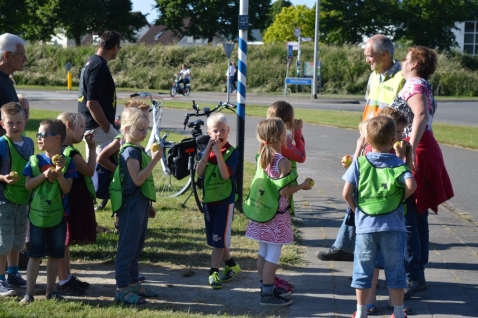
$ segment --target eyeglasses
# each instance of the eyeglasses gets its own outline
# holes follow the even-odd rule
[[[26,53],[23,53],[8,51],[13,54],[17,54],[24,57],[26,56]]]
[[[36,133],[36,138],[42,137],[41,138],[43,139],[47,137],[48,136],[55,136],[59,135],[57,133],[47,132],[43,132],[39,133]]]

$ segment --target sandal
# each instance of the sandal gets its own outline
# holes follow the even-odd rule
[[[122,292],[116,290],[116,297],[113,299],[117,302],[121,302],[127,304],[132,304],[136,305],[145,304],[146,300],[138,294],[134,293],[132,288],[130,287],[129,287]]]
[[[46,297],[46,299],[60,301],[62,301],[66,299],[62,296],[56,291],[51,291],[53,292],[48,293]]]
[[[114,232],[110,230],[105,227],[99,226],[97,226],[96,229],[97,234],[108,233],[112,233]]]
[[[413,312],[413,310],[409,307],[404,305],[404,313],[405,315],[412,314]],[[387,304],[387,309],[393,311],[394,311],[394,306],[388,305]]]
[[[377,311],[376,305],[374,304],[366,304],[366,307],[367,315],[375,315]]]
[[[132,292],[140,296],[147,297],[155,297],[159,296],[159,292],[155,290],[151,289],[147,287],[143,287],[145,288],[145,291],[143,292],[139,292],[139,290],[141,287],[142,286],[141,283],[139,283],[134,287],[132,287]]]

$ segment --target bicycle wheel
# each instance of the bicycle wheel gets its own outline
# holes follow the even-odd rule
[[[188,190],[191,185],[191,178],[187,177],[180,180],[175,179],[171,173],[167,165],[167,155],[169,150],[175,143],[168,143],[164,145],[162,157],[158,166],[159,172],[155,176],[155,184],[156,194],[157,198],[161,198],[176,197],[183,194]]]
[[[183,95],[185,96],[189,96],[190,92],[190,88],[188,87],[186,87],[183,91]]]
[[[175,96],[177,92],[177,88],[174,86],[170,88],[170,96],[173,97]]]

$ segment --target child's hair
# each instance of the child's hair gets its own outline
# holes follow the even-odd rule
[[[24,118],[25,116],[25,112],[23,108],[20,103],[16,102],[11,102],[6,104],[1,107],[1,118],[5,118],[7,116],[13,116],[19,114],[21,114]]]
[[[359,123],[358,127],[359,131],[360,132],[362,136],[367,137],[367,126],[369,122],[370,119],[367,119]]]
[[[383,115],[391,117],[394,121],[395,121],[396,125],[401,124],[407,125],[408,123],[408,121],[404,114],[399,110],[393,107],[386,106],[388,107],[384,107],[379,114],[379,115]]]
[[[269,107],[267,111],[267,118],[277,117],[278,118],[282,119],[283,122],[287,124],[288,123],[292,131],[294,129],[294,125],[293,121],[294,117],[294,111],[292,105],[285,101],[276,101],[270,106]]]
[[[207,125],[209,129],[212,125],[213,125],[219,122],[221,122],[227,125],[228,124],[227,119],[227,117],[222,113],[215,113],[210,116],[209,116],[207,120]]]
[[[20,93],[18,95],[17,93],[18,100],[19,98],[19,103],[20,103],[25,100],[28,100],[25,95],[24,95]]]
[[[58,115],[57,119],[61,120],[65,125],[70,124],[73,130],[75,130],[78,124],[82,123],[80,122],[85,122],[85,118],[83,114],[79,113],[67,112],[65,112]]]
[[[127,108],[131,107],[141,109],[141,110],[146,109],[150,109],[151,106],[145,102],[139,99],[132,99],[125,103],[125,108]]]
[[[48,120],[43,120],[40,122],[40,126],[44,126],[48,127],[48,130],[53,133],[58,134],[60,137],[61,144],[63,143],[66,137],[66,127],[62,120],[56,119],[46,119]]]
[[[379,115],[369,120],[367,127],[367,138],[369,142],[372,146],[379,147],[387,147],[392,141],[396,135],[396,126],[395,122],[390,116]]]
[[[260,122],[257,127],[257,138],[260,143],[259,153],[260,159],[260,164],[261,168],[265,169],[272,161],[274,153],[269,144],[279,141],[282,136],[286,131],[286,127],[284,122],[279,118],[268,118]]]
[[[121,118],[121,131],[124,135],[125,133],[125,129],[126,127],[130,127],[130,132],[131,132],[137,129],[140,125],[145,123],[149,124],[149,120],[148,120],[140,109],[132,107],[130,107],[125,109],[122,113]]]

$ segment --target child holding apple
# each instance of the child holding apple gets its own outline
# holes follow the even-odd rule
[[[10,288],[9,285],[21,287],[26,285],[26,281],[21,276],[18,272],[19,251],[24,247],[28,220],[28,205],[32,191],[25,189],[25,177],[21,174],[29,158],[34,153],[34,145],[32,139],[22,135],[25,128],[25,113],[22,106],[16,102],[12,102],[4,105],[1,109],[1,126],[5,129],[6,134],[0,138],[0,260],[0,296],[11,296],[16,295],[16,291]],[[6,278],[5,267],[8,255],[9,262],[8,271],[8,281]]]

